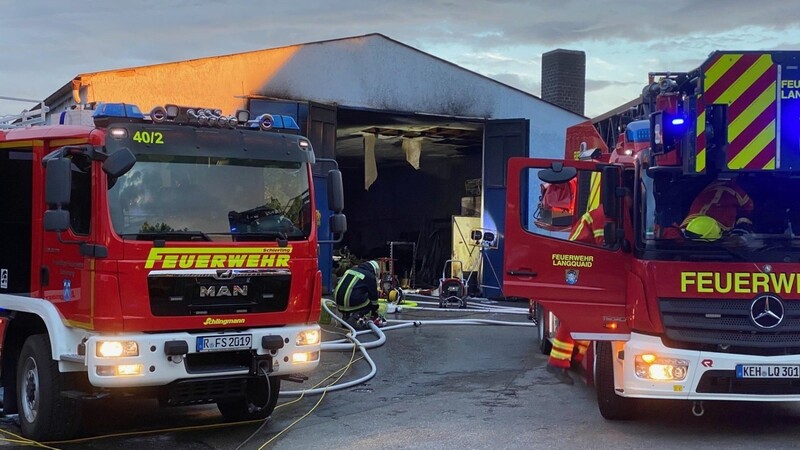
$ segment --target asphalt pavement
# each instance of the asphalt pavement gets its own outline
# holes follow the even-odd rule
[[[648,402],[637,421],[613,422],[604,421],[597,410],[592,387],[579,382],[572,386],[557,383],[545,369],[546,357],[538,352],[535,328],[494,325],[425,325],[426,320],[475,318],[527,322],[526,315],[488,314],[457,311],[404,311],[388,318],[423,321],[422,326],[386,331],[387,343],[368,352],[377,367],[376,377],[350,388],[314,396],[281,398],[277,409],[266,423],[224,424],[214,405],[160,409],[155,401],[120,401],[93,404],[90,409],[91,423],[82,431],[87,440],[47,444],[53,448],[74,449],[163,448],[172,450],[193,449],[364,449],[430,449],[631,448],[685,449],[690,448],[796,448],[800,437],[800,408],[793,404],[707,403],[704,417],[693,417],[686,402]],[[364,359],[350,364],[352,352],[324,352],[320,369],[305,384],[283,383],[282,391],[310,388],[349,365],[340,382],[355,380],[371,371]],[[0,429],[18,433],[19,429],[7,418]],[[327,327],[326,340],[339,339],[337,328]],[[528,305],[513,302],[502,306],[518,306],[523,312]],[[9,448],[21,446],[6,442]]]

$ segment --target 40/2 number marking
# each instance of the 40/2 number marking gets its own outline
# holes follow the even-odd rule
[[[139,143],[148,144],[164,144],[163,136],[163,132],[153,131],[136,131],[132,138],[132,140]]]

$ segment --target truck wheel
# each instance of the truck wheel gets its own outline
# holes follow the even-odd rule
[[[549,338],[549,323],[547,311],[539,304],[537,304],[536,309],[537,334],[538,338],[538,346],[542,354],[549,355],[553,346]]]
[[[606,419],[611,420],[629,420],[635,417],[637,404],[636,399],[626,398],[617,395],[615,389],[613,367],[613,355],[612,347],[610,342],[596,342],[596,369],[594,382],[596,390],[598,406],[602,416]]]
[[[264,419],[271,415],[275,408],[278,399],[280,388],[280,378],[272,376],[267,379],[263,377],[247,381],[247,397],[223,401],[217,403],[218,408],[226,421],[244,421],[249,420]]]
[[[67,439],[72,438],[77,431],[80,421],[79,402],[61,395],[62,391],[68,390],[67,376],[59,372],[58,362],[52,359],[50,343],[46,334],[37,334],[27,338],[22,348],[17,368],[17,400],[20,425],[23,436],[37,441]]]

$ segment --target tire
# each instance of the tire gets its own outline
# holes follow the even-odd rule
[[[636,409],[637,403],[636,399],[626,398],[620,396],[615,392],[613,358],[613,350],[610,342],[596,342],[595,386],[597,395],[597,401],[600,412],[603,417],[608,420],[630,420],[636,416]]]
[[[69,389],[68,376],[58,371],[58,362],[52,359],[50,342],[46,334],[39,334],[28,337],[22,347],[17,367],[16,387],[20,426],[23,435],[27,438],[38,441],[62,440],[72,438],[77,432],[80,422],[80,405],[79,401],[62,396],[62,392]]]
[[[549,355],[552,348],[552,343],[549,339],[549,323],[547,311],[538,303],[535,309],[536,313],[538,346],[542,354]]]
[[[218,402],[217,406],[226,421],[233,422],[252,420],[265,419],[271,415],[275,408],[278,399],[280,388],[280,378],[271,376],[267,379],[263,377],[259,377],[248,381],[246,398],[239,398]]]

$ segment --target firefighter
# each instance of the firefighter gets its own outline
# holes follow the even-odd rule
[[[685,236],[691,239],[714,240],[719,239],[725,232],[746,233],[752,232],[752,223],[751,218],[754,207],[754,203],[744,190],[740,188],[734,179],[717,179],[708,184],[698,195],[692,203],[687,216],[679,226]]]
[[[568,372],[573,362],[577,365],[581,363],[588,349],[590,341],[574,341],[566,324],[561,322],[555,337],[553,338],[551,352],[548,360],[547,371],[553,374],[559,382],[571,385],[575,382]],[[601,246],[605,244],[604,236],[605,214],[601,205],[583,215],[570,234],[569,239],[573,241],[589,243]]]
[[[708,184],[694,199],[685,218],[680,224],[674,223],[670,226],[663,228],[659,236],[664,239],[677,239],[686,238],[691,240],[710,241],[718,240],[726,234],[736,234],[740,235],[752,232],[753,225],[751,219],[754,207],[753,201],[734,179],[715,179]]]
[[[357,325],[363,328],[367,320],[373,321],[377,326],[382,326],[386,322],[378,313],[379,305],[378,300],[377,277],[381,271],[378,261],[371,260],[345,271],[336,286],[334,296],[338,310],[342,313],[343,319],[353,326]]]

